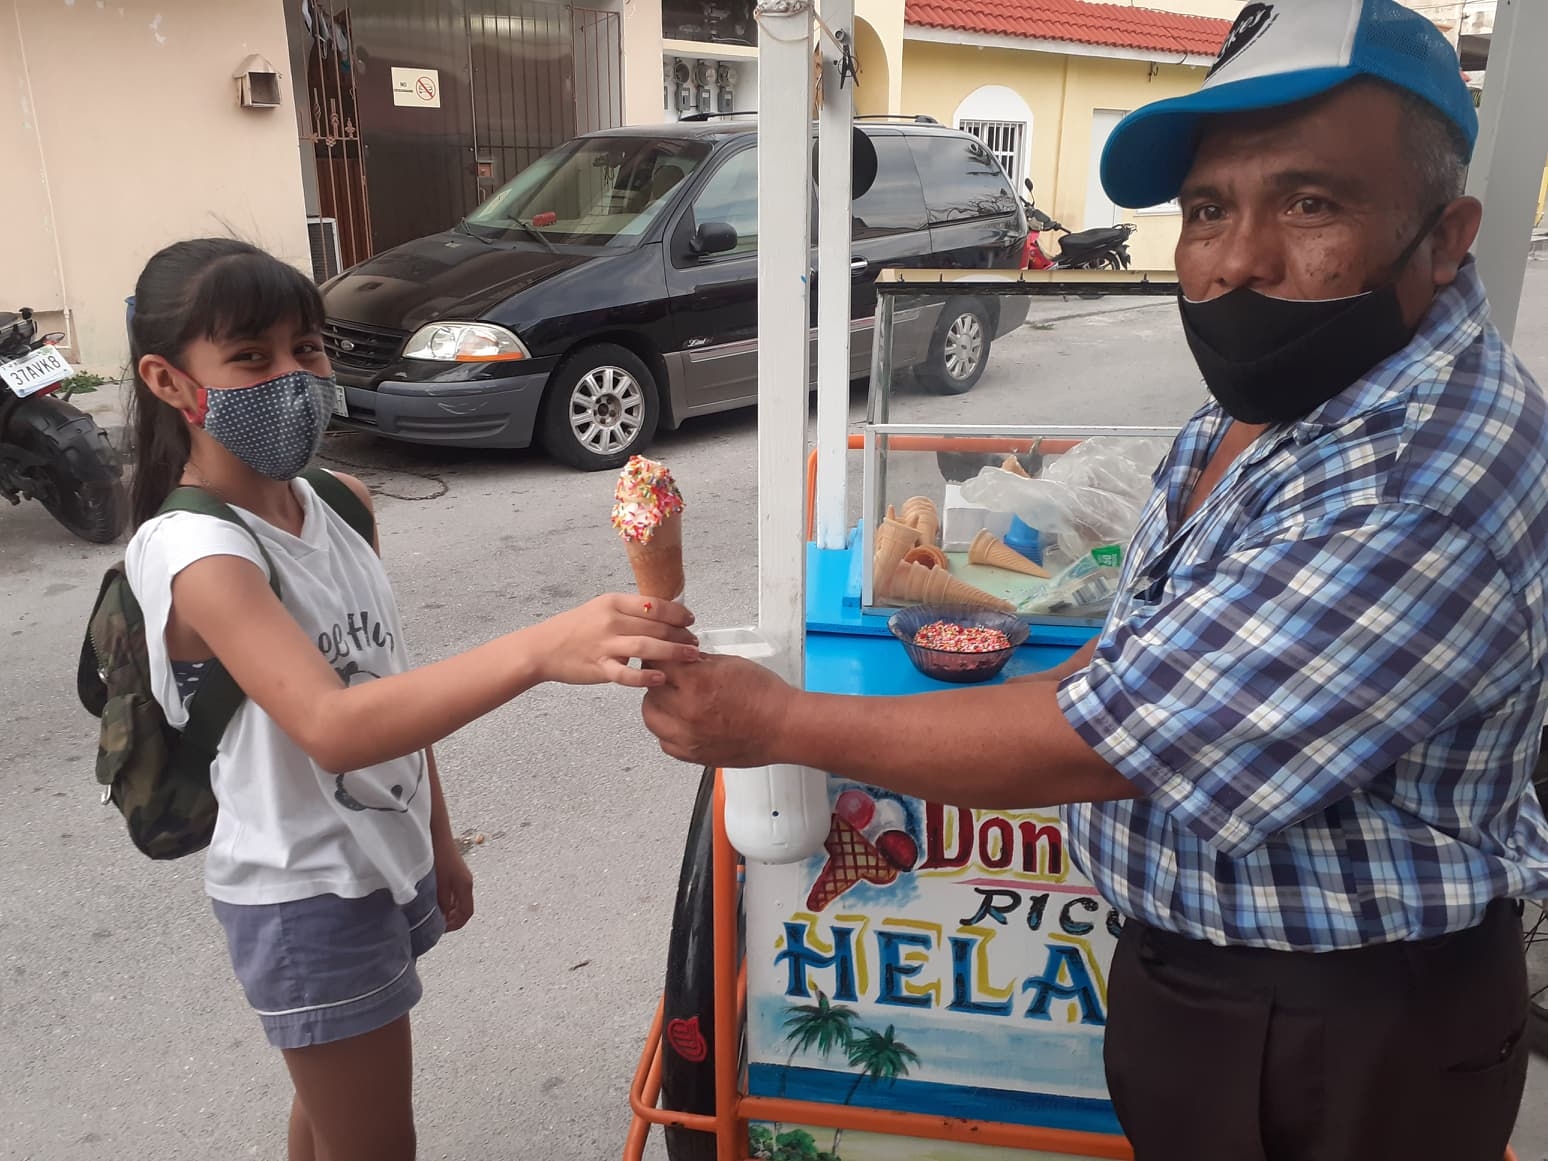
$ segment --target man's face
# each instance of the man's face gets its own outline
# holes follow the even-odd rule
[[[1386,283],[1398,258],[1436,206],[1420,206],[1416,168],[1404,155],[1403,106],[1394,93],[1374,84],[1353,84],[1319,100],[1282,111],[1235,115],[1208,122],[1180,198],[1183,226],[1175,257],[1182,290],[1192,300],[1208,300],[1244,286],[1271,297],[1305,301],[1353,296]],[[1399,275],[1397,285],[1406,320],[1412,327],[1422,317],[1437,289],[1453,279],[1471,236],[1452,260],[1449,246],[1426,240]]]

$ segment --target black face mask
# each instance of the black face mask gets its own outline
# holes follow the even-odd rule
[[[1427,217],[1419,233],[1398,258],[1386,282],[1379,288],[1345,299],[1302,301],[1273,298],[1243,287],[1208,301],[1194,302],[1179,294],[1180,311],[1186,338],[1212,395],[1230,418],[1253,425],[1294,422],[1337,395],[1381,361],[1406,346],[1413,330],[1405,323],[1395,281],[1446,210],[1444,206]]]

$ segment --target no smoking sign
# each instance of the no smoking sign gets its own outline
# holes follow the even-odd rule
[[[393,103],[398,106],[429,108],[441,108],[441,95],[438,70],[392,67],[391,72]]]

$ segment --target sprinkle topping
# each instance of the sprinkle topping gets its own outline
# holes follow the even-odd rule
[[[656,530],[666,519],[683,511],[685,503],[670,470],[660,463],[637,455],[630,458],[621,472],[615,492],[615,503],[611,516],[612,525],[625,540],[643,544],[651,540]]]
[[[1007,635],[1000,630],[986,627],[968,627],[942,620],[925,626],[919,630],[914,639],[915,644],[922,647],[957,653],[988,653],[1011,648],[1011,643]]]

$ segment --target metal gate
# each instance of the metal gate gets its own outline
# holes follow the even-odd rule
[[[311,144],[317,167],[316,201],[321,218],[336,221],[339,252],[345,267],[401,242],[451,226],[544,153],[576,135],[623,124],[622,23],[619,13],[538,0],[292,0],[293,40],[304,42],[307,100],[302,125],[302,140]]]
[[[356,92],[356,65],[350,16],[346,6],[335,12],[327,0],[300,0],[299,11],[287,14],[299,24],[292,24],[292,46],[300,33],[305,99],[300,114],[301,141],[309,147],[315,170],[319,216],[311,222],[314,266],[319,277],[333,273],[333,265],[351,266],[372,254],[371,224]]]

